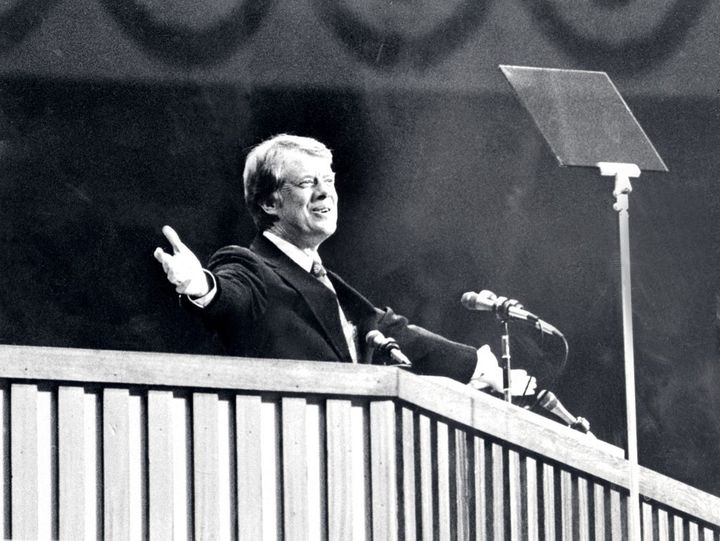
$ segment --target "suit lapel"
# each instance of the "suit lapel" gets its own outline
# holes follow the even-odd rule
[[[371,362],[373,351],[365,344],[365,337],[370,330],[377,329],[377,310],[371,302],[332,271],[327,272],[336,290],[338,298],[347,316],[357,327],[360,362],[368,364]]]
[[[350,356],[338,314],[337,298],[328,288],[295,263],[271,242],[262,235],[258,235],[250,246],[251,250],[261,256],[265,261],[283,280],[297,291],[307,304],[331,346],[340,359],[344,361],[350,361]]]

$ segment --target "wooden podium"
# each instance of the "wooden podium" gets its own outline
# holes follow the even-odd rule
[[[0,346],[0,537],[10,539],[285,539],[289,540],[394,539],[523,539],[534,540],[627,539],[628,465],[621,450],[518,407],[443,378],[419,377],[396,368],[328,363],[12,346]],[[720,534],[720,499],[641,467],[640,485],[643,539],[717,539]]]

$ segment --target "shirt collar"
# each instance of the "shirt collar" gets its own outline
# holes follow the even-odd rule
[[[263,231],[262,234],[279,249],[293,261],[307,272],[310,272],[314,261],[321,262],[319,255],[315,252],[314,256],[306,254],[306,253],[288,241],[269,231]]]

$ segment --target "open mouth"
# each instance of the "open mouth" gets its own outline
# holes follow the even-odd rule
[[[331,210],[329,207],[322,207],[318,208],[312,209],[312,212],[320,214],[326,214],[332,211]]]

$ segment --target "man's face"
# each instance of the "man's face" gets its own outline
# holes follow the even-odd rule
[[[264,210],[277,216],[278,220],[270,229],[300,248],[315,248],[335,232],[337,224],[337,208],[338,196],[334,186],[335,177],[330,161],[325,158],[311,155],[298,151],[288,153],[284,169],[284,183],[275,195],[274,205]]]

